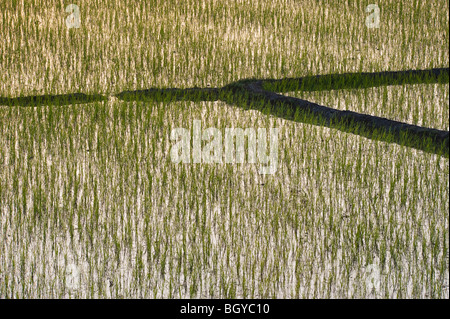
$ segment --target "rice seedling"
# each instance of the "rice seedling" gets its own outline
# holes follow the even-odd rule
[[[248,103],[249,95],[240,86],[264,79],[264,87],[286,97],[294,97],[339,110],[360,113],[442,131],[449,131],[448,71],[438,78],[366,78],[362,75],[392,71],[448,68],[448,1],[380,1],[380,28],[365,27],[367,2],[265,0],[180,1],[79,1],[81,27],[69,29],[65,22],[67,4],[60,1],[3,1],[0,16],[0,225],[0,298],[448,298],[448,214],[449,158],[444,153],[424,151],[433,145],[413,146],[384,132],[371,139],[339,126],[325,126],[284,106],[277,108],[261,99]],[[259,174],[259,163],[173,163],[170,156],[173,128],[191,129],[197,119],[205,129],[250,128],[278,128],[278,165],[275,174]],[[290,80],[304,78],[302,84]]]

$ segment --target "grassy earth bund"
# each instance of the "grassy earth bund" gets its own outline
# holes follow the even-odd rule
[[[161,99],[147,99],[144,93],[131,102],[114,97],[120,92],[164,88],[209,88],[209,94],[232,83],[246,85],[240,79],[268,79],[263,89],[311,103],[443,131],[449,131],[449,81],[407,81],[381,84],[369,77],[356,86],[345,79],[329,83],[329,74],[369,74],[390,71],[449,68],[449,1],[380,1],[381,19],[380,29],[365,28],[366,1],[181,1],[80,1],[81,28],[66,29],[64,7],[59,0],[5,1],[0,14],[0,95],[4,104],[0,108],[0,298],[234,298],[448,298],[448,258],[449,162],[446,156],[378,138],[371,139],[331,127],[277,117],[280,110],[257,102],[248,104],[243,94],[201,101],[162,95]],[[253,164],[173,164],[170,159],[170,131],[177,127],[190,128],[194,120],[200,119],[203,127],[228,128],[278,127],[279,131],[279,167],[275,175],[261,175]],[[79,92],[68,106],[31,99],[38,107],[9,106],[18,97],[63,96],[69,92]],[[304,81],[302,86],[294,79],[313,77],[322,74],[324,82]],[[95,98],[81,105],[86,96]]]

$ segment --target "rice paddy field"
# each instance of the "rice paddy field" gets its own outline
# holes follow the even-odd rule
[[[72,2],[51,0],[3,0],[0,5],[0,100],[16,97],[76,93],[103,95],[105,100],[82,104],[25,106],[0,105],[0,298],[449,298],[449,157],[353,134],[336,129],[292,121],[222,101],[155,100],[127,101],[117,98],[118,92],[157,88],[218,88],[242,79],[277,79],[332,74],[449,68],[449,0],[376,1],[381,13],[378,29],[366,26],[368,1],[244,0],[165,0],[155,1],[73,0],[80,12],[80,28],[68,28],[66,7]],[[348,110],[440,130],[449,131],[449,81],[444,82],[373,86],[366,88],[283,92],[287,96],[303,99],[340,110]],[[273,174],[260,174],[259,163],[173,163],[171,131],[179,127],[191,131],[195,120],[205,129],[212,126],[222,132],[227,128],[278,128],[277,168]]]

